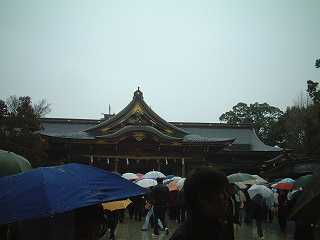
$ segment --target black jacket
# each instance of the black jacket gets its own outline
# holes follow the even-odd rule
[[[168,187],[162,184],[158,184],[152,189],[151,196],[152,204],[157,207],[159,206],[163,207],[167,206],[169,198],[169,191]]]
[[[170,240],[223,240],[228,239],[223,236],[225,231],[224,232],[224,228],[222,224],[210,224],[210,226],[207,222],[199,220],[200,221],[193,221],[189,218],[186,222],[179,226],[175,232],[171,237]]]

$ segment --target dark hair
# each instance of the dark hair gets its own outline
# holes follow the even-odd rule
[[[191,176],[187,178],[184,184],[184,195],[186,204],[189,209],[194,209],[198,204],[199,195],[204,199],[210,199],[213,193],[217,194],[223,191],[229,184],[228,180],[224,174],[213,169],[209,167],[201,167],[196,169]]]
[[[163,178],[158,178],[156,179],[157,183],[163,183]]]

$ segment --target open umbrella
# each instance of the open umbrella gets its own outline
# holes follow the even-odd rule
[[[292,210],[290,214],[290,218],[298,218],[302,219],[306,222],[310,223],[314,223],[320,219],[320,190],[319,186],[320,180],[320,174],[315,174],[310,182],[305,187],[303,191],[299,197],[298,196],[297,201]]]
[[[175,177],[175,175],[167,175],[165,178],[165,180],[171,179]]]
[[[145,180],[146,179],[150,179],[165,178],[166,176],[164,174],[158,171],[151,171],[147,173],[144,175]]]
[[[256,184],[267,184],[268,182],[268,181],[261,177],[262,176],[256,175],[252,175],[256,180],[255,179]]]
[[[139,179],[138,175],[133,173],[126,173],[122,174],[122,177],[126,179],[132,181],[130,180],[135,180]]]
[[[309,184],[312,181],[313,175],[309,174],[307,175],[302,176],[298,178],[297,178],[294,184],[296,187],[300,187],[305,188],[305,186]]]
[[[178,190],[182,190],[182,189],[184,185],[184,181],[185,183],[186,178],[181,178],[181,179],[177,181],[177,186]]]
[[[127,208],[127,207],[132,201],[129,199],[125,199],[127,200],[111,201],[113,202],[102,203],[103,209],[106,210],[113,211]]]
[[[58,213],[62,213],[79,208],[91,205],[99,204],[104,202],[117,200],[144,194],[145,190],[133,183],[121,177],[107,171],[83,164],[72,163],[58,166],[37,168],[26,172],[10,176],[0,178],[0,225],[17,221],[51,216]]]
[[[282,190],[289,190],[293,189],[294,185],[293,183],[279,182],[279,183],[274,184],[270,187],[277,189]]]
[[[153,179],[142,179],[138,181],[135,183],[141,187],[145,188],[149,188],[153,186],[156,186],[157,185],[157,181]]]
[[[1,150],[0,151],[0,177],[5,176],[11,175],[26,171],[32,169],[31,165],[28,160],[21,156],[12,152]]]
[[[181,179],[181,177],[176,176],[174,177],[173,177],[169,179],[165,179],[163,182],[164,184],[168,184],[173,181],[177,182],[177,181]]]
[[[235,182],[234,184],[241,189],[246,189],[247,187],[247,185],[241,182]]]
[[[230,183],[241,182],[252,180],[255,181],[255,179],[252,175],[245,173],[234,173],[236,174],[232,174],[228,176],[227,177]]]
[[[268,207],[271,208],[274,204],[274,194],[272,190],[263,185],[253,185],[248,189],[248,193],[251,200],[252,199],[258,194],[260,194],[266,201]]]
[[[295,180],[291,178],[285,178],[281,180],[277,183],[293,183],[291,184],[295,183]]]
[[[273,197],[274,195],[272,190],[263,185],[255,185],[251,186],[248,190],[248,193],[251,199],[256,195],[259,194],[263,196],[261,197],[268,198],[272,196]]]

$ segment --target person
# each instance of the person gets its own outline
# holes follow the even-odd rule
[[[169,199],[168,203],[169,215],[170,220],[177,220],[178,210],[177,206],[178,190],[171,190],[173,191],[169,191]]]
[[[154,208],[152,204],[151,195],[151,194],[153,187],[150,187],[147,192],[145,196],[145,205],[144,207],[147,212],[146,217],[145,215],[145,220],[143,225],[141,231],[147,231],[149,227],[150,222],[152,222],[151,226],[152,225],[153,227],[154,215]],[[163,228],[163,226],[161,222],[160,219],[158,219],[158,223],[161,230],[165,230]]]
[[[288,213],[288,204],[287,195],[287,191],[283,190],[280,190],[278,198],[278,219],[280,228],[282,232],[285,232],[286,230],[287,221]]]
[[[245,217],[245,209],[244,209],[246,201],[246,197],[243,191],[240,189],[238,193],[239,193],[240,202],[239,211],[239,220],[241,226],[243,222]]]
[[[136,196],[138,197],[134,197],[132,198],[133,204],[133,215],[135,220],[141,221],[143,216],[144,207],[145,203],[145,200],[143,196]]]
[[[262,225],[263,222],[266,218],[267,212],[268,210],[266,201],[262,196],[261,194],[256,194],[252,199],[250,207],[251,209],[250,208],[251,215],[256,222],[257,232],[257,239],[262,240],[264,239]]]
[[[226,219],[223,226],[224,235],[224,239],[229,240],[234,240],[235,233],[236,227],[235,221],[236,211],[236,205],[233,197],[232,196],[233,192],[232,194],[233,189],[232,191],[229,184],[228,190],[229,198],[228,206],[226,209]]]
[[[177,220],[178,224],[183,223],[185,221],[186,209],[184,197],[184,192],[183,187],[179,192],[178,190],[177,203]]]
[[[169,197],[169,188],[165,185],[163,183],[163,179],[161,178],[157,178],[157,182],[158,184],[152,189],[151,194],[151,201],[153,206],[154,224],[154,230],[153,234],[154,238],[159,236],[159,232],[158,219],[160,219],[167,234],[169,233],[165,220],[166,209]]]
[[[107,228],[109,229],[109,240],[115,240],[115,231],[119,221],[119,214],[120,214],[119,210],[112,211],[106,210],[104,212],[104,217],[106,221]]]
[[[247,188],[244,191],[245,196],[246,200],[244,207],[245,211],[245,215],[244,222],[247,224],[251,224],[252,220],[251,211],[250,213],[251,205],[251,199],[249,195],[248,190],[251,186],[250,184],[247,184]]]
[[[193,174],[185,181],[183,189],[184,189],[184,198],[188,214],[186,221],[178,227],[174,234],[171,236],[170,240],[195,240],[199,239],[204,240],[222,240],[227,239],[225,235],[226,231],[227,212],[229,208],[229,200],[228,187],[229,183],[225,175],[208,167],[202,167],[195,170]]]
[[[82,240],[96,240],[100,238],[101,236],[101,230],[103,225],[105,225],[105,220],[103,212],[103,208],[101,204],[95,204],[97,205],[93,205],[80,208],[75,210],[75,239]]]
[[[148,204],[147,202],[148,208],[148,212],[145,218],[145,221],[143,225],[141,230],[143,231],[147,231],[149,226],[150,221],[153,216],[154,219],[154,212],[153,208],[154,209],[152,205],[148,205]],[[160,219],[158,219],[158,224],[161,230],[164,230],[164,228]]]

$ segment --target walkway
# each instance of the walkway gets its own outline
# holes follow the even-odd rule
[[[151,235],[153,230],[145,231],[141,231],[142,222],[131,220],[127,217],[126,217],[123,223],[119,224],[116,231],[116,240],[149,240],[153,239]],[[264,234],[265,240],[292,240],[293,238],[292,234],[293,230],[293,224],[291,223],[288,224],[288,233],[286,234],[281,233],[278,225],[276,219],[275,219],[273,223],[264,223]],[[241,240],[239,239],[248,240],[255,239],[256,233],[255,225],[254,224],[250,225],[243,225],[240,229],[238,236],[237,235],[236,240]],[[173,232],[174,232],[178,225],[178,224],[172,221],[168,221],[170,232],[168,236],[162,231],[159,239],[164,240],[168,240]],[[100,240],[104,240],[107,238],[105,237]]]

